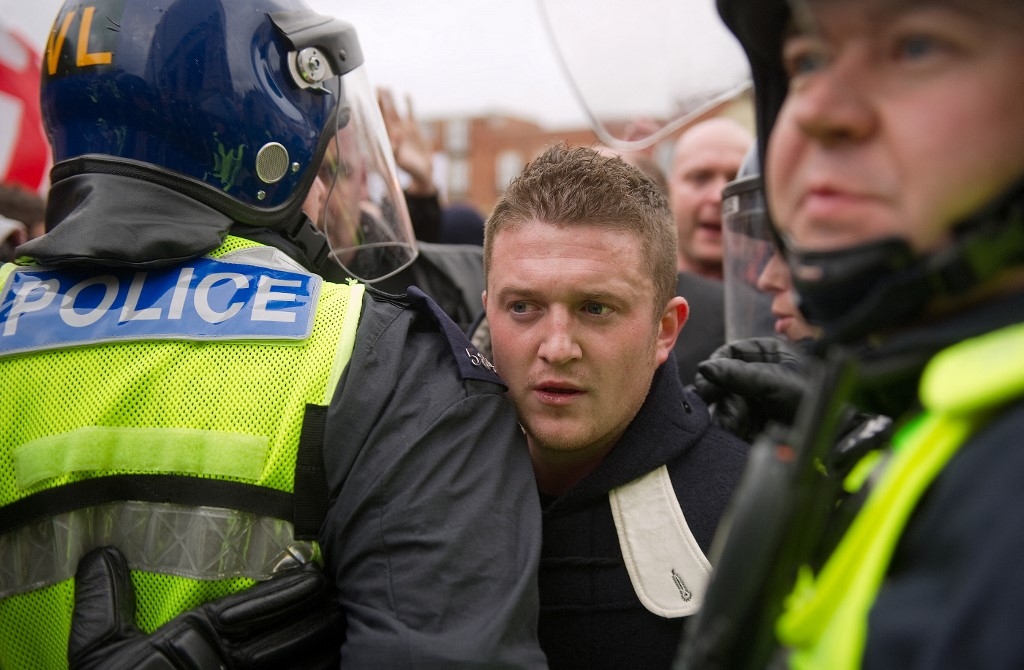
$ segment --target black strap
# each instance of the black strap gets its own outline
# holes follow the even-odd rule
[[[327,406],[307,404],[305,412],[299,441],[294,480],[294,504],[293,517],[295,538],[299,540],[316,540],[327,511],[328,503],[328,490],[323,459],[323,450],[327,411]]]
[[[123,500],[178,504],[186,506],[207,506],[233,509],[258,515],[288,520],[292,519],[292,495],[287,493],[249,484],[175,475],[120,475],[80,481],[39,492],[0,508],[0,535],[35,521],[79,509]]]

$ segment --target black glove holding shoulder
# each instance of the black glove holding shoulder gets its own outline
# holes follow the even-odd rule
[[[788,425],[792,424],[804,393],[807,377],[802,357],[791,345],[773,336],[740,340],[719,347],[709,359],[700,363],[694,383],[695,390],[713,409],[712,417],[715,423],[748,441],[762,432],[768,421]]]
[[[75,598],[68,652],[70,670],[195,670],[209,668],[339,668],[344,624],[339,608],[333,603],[325,576],[315,564],[307,563],[239,592],[183,613],[149,635],[142,633],[135,624],[135,596],[126,559],[121,552],[111,546],[92,550],[80,561],[76,575]]]

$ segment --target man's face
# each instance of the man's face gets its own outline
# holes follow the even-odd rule
[[[934,251],[946,243],[951,225],[974,212],[1024,174],[1024,12],[1013,3],[996,0],[965,2],[899,3],[900,9],[885,9],[886,3],[868,0],[811,4],[820,29],[814,36],[798,35],[787,39],[782,54],[791,79],[789,92],[769,141],[766,172],[768,198],[774,221],[793,245],[804,250],[833,250],[889,236],[901,236],[920,252]]]
[[[337,252],[348,249],[359,244],[361,235],[360,222],[361,211],[367,199],[366,172],[350,129],[346,128],[338,132],[336,140],[328,145],[316,177],[304,204],[304,211],[327,236],[333,250]],[[347,261],[348,253],[341,259]]]
[[[584,458],[602,454],[613,446],[643,404],[656,368],[668,357],[685,316],[685,301],[675,298],[661,311],[655,312],[652,279],[645,273],[640,241],[634,234],[601,226],[577,225],[563,227],[532,221],[500,232],[495,239],[484,302],[491,335],[495,366],[508,385],[532,452],[555,451]]]
[[[745,155],[751,144],[750,136],[741,128],[723,120],[714,120],[690,129],[677,143],[669,184],[670,201],[677,225],[680,260],[679,269],[719,278],[722,274],[722,244],[721,193],[724,186],[735,178]]]

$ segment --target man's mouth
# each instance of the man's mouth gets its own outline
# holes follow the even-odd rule
[[[561,384],[541,384],[534,387],[534,392],[536,396],[542,403],[560,405],[570,402],[578,397],[583,395],[583,391],[572,386]]]

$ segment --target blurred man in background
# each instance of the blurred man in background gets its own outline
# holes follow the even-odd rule
[[[674,145],[671,170],[668,181],[670,198],[679,238],[678,247],[678,270],[713,279],[722,280],[722,220],[721,213],[722,191],[726,184],[735,178],[745,156],[753,142],[753,136],[743,125],[729,118],[717,117],[691,125],[679,137]]]

